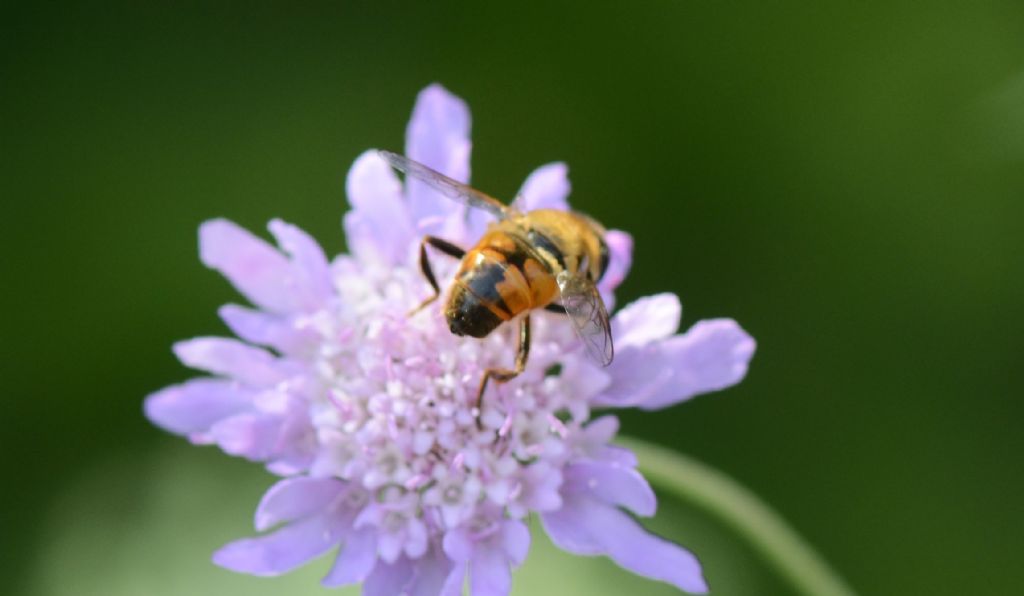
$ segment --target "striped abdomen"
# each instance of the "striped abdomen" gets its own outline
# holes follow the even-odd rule
[[[494,227],[484,235],[475,247],[466,254],[454,281],[449,299],[445,309],[445,315],[453,334],[484,337],[500,324],[527,310],[544,307],[557,297],[557,286],[551,264],[544,262],[517,230],[505,229]],[[552,245],[546,252],[560,259],[557,248]],[[535,245],[538,238],[529,238]]]

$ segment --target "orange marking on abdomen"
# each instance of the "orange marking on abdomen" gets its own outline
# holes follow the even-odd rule
[[[508,320],[529,307],[529,286],[520,271],[509,264],[505,254],[489,246],[482,246],[469,250],[457,275],[457,282],[477,297],[480,303],[502,320]]]
[[[526,282],[530,288],[531,292],[531,308],[539,308],[545,306],[553,301],[557,293],[557,286],[555,278],[550,271],[537,261],[531,258],[526,260],[523,267],[523,273]]]
[[[529,285],[523,274],[519,269],[510,266],[504,270],[504,279],[496,285],[496,289],[508,308],[510,313],[514,315],[529,309],[532,307],[532,298]]]

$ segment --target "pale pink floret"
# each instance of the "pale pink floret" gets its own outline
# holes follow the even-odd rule
[[[431,232],[468,248],[490,221],[412,180],[404,185],[374,151],[358,156],[345,185],[352,208],[343,219],[350,253],[329,261],[317,243],[295,226],[275,220],[268,227],[279,249],[226,220],[210,220],[199,228],[202,263],[221,272],[256,308],[226,304],[219,314],[238,339],[207,337],[178,342],[173,351],[185,365],[212,374],[164,389],[146,398],[145,412],[155,424],[198,443],[215,443],[228,453],[261,462],[283,478],[266,493],[256,512],[255,527],[263,535],[230,543],[214,554],[215,563],[246,574],[282,574],[334,548],[338,553],[323,585],[362,584],[365,595],[459,595],[466,580],[473,595],[508,594],[512,570],[523,562],[531,539],[522,518],[536,512],[556,546],[579,555],[606,555],[628,570],[697,593],[707,590],[698,561],[687,550],[646,532],[627,510],[642,518],[655,513],[655,498],[629,451],[611,444],[619,425],[613,416],[590,419],[593,407],[660,408],[740,382],[755,348],[754,341],[731,319],[702,320],[680,335],[681,305],[673,294],[660,294],[628,304],[613,317],[616,360],[603,370],[588,360],[564,318],[548,313],[535,313],[534,343],[526,373],[489,391],[479,417],[472,410],[476,384],[484,367],[510,364],[515,342],[505,329],[482,340],[453,337],[437,308],[410,318],[406,313],[429,292],[417,266],[418,238]],[[407,133],[406,154],[459,180],[469,180],[470,120],[467,105],[436,84],[420,93]],[[539,167],[523,184],[515,207],[567,209],[570,187],[564,163]],[[631,266],[632,237],[613,229],[607,235],[612,260],[600,287],[608,304]],[[455,263],[435,258],[437,275],[446,280]],[[544,374],[557,363],[559,374]]]

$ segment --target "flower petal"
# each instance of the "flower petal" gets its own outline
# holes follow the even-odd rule
[[[290,265],[286,258],[269,244],[228,220],[214,219],[203,223],[199,228],[200,258],[205,265],[220,272],[247,298],[262,309],[278,313],[295,311],[297,305],[285,282],[290,276]]]
[[[644,402],[656,395],[658,391],[670,384],[674,376],[673,365],[675,361],[673,352],[667,344],[675,338],[642,346],[628,346],[618,349],[614,360],[606,369],[612,381],[602,393],[591,400],[593,405],[612,407],[632,407]]]
[[[617,433],[620,427],[620,423],[617,417],[613,415],[605,415],[598,418],[591,420],[584,428],[582,436],[585,450],[589,451],[591,447],[603,445],[612,440]]]
[[[501,535],[502,545],[505,553],[514,566],[519,566],[524,562],[528,552],[530,544],[530,534],[526,525],[519,521],[515,520],[506,520],[503,524],[501,531]]]
[[[282,353],[289,354],[301,351],[315,341],[317,335],[308,329],[297,329],[286,318],[228,303],[219,309],[218,313],[227,326],[239,337],[249,342],[270,347]]]
[[[201,337],[175,343],[172,349],[182,363],[189,367],[232,378],[245,384],[255,387],[267,387],[283,381],[286,377],[277,360],[268,352],[248,345],[233,339],[213,337]]]
[[[473,552],[474,544],[469,535],[468,531],[465,527],[461,526],[445,533],[443,540],[443,550],[450,559],[457,562],[463,562],[468,561],[471,557]]]
[[[627,449],[617,446],[607,444],[613,439],[619,428],[619,420],[614,416],[606,415],[591,422],[584,427],[582,434],[575,440],[575,449],[582,456],[591,459],[628,467],[637,467],[637,462],[635,455]]]
[[[155,424],[166,430],[179,434],[195,433],[205,431],[219,420],[236,414],[250,407],[253,399],[253,391],[228,380],[202,378],[190,380],[185,383],[168,387],[148,396],[144,403],[144,410],[147,417]]]
[[[409,557],[413,559],[417,559],[423,556],[428,547],[428,535],[426,525],[419,519],[414,517],[408,521],[404,547],[404,553]]]
[[[673,379],[637,406],[649,410],[664,408],[699,394],[724,389],[737,383],[743,379],[748,369],[748,364],[756,349],[756,342],[733,319],[714,319],[697,322],[684,334],[666,341],[674,371]]]
[[[335,518],[327,515],[318,515],[286,526],[275,532],[264,536],[239,540],[226,545],[213,554],[213,563],[237,572],[263,576],[271,576],[285,573],[303,564],[327,551],[339,542],[347,528]]]
[[[656,497],[650,486],[641,474],[634,469],[613,462],[579,461],[568,466],[564,473],[567,492],[587,492],[596,498],[607,503],[627,508],[641,516],[652,516],[656,509]]]
[[[363,528],[349,533],[331,569],[321,582],[325,587],[336,587],[358,583],[364,581],[372,572],[377,561],[376,532],[375,528]]]
[[[571,186],[567,176],[568,170],[567,165],[561,162],[555,162],[539,167],[531,173],[521,187],[517,201],[518,208],[523,211],[530,211],[540,209],[554,209],[564,211],[569,211],[567,198],[571,190]]]
[[[275,218],[269,223],[268,228],[277,241],[278,245],[291,257],[293,275],[289,280],[296,293],[302,297],[303,307],[308,311],[325,305],[333,295],[333,291],[328,261],[321,247],[309,234],[297,227]]]
[[[538,167],[527,177],[516,196],[512,206],[522,212],[526,212],[541,209],[569,210],[567,198],[572,189],[567,176],[568,166],[561,162],[554,162]],[[466,219],[467,238],[471,241],[479,237],[485,232],[487,225],[494,221],[493,216],[479,209],[470,209]]]
[[[362,596],[393,596],[397,594],[404,594],[408,592],[408,588],[414,580],[414,565],[408,559],[402,558],[391,564],[379,560],[362,585]]]
[[[541,515],[544,528],[558,548],[580,555],[607,555],[620,566],[636,574],[672,584],[682,590],[694,593],[707,593],[707,586],[703,578],[700,563],[688,550],[647,532],[628,515],[617,508],[584,495],[567,498],[567,504],[561,511]]]
[[[365,260],[378,261],[388,265],[404,263],[410,258],[412,242],[416,238],[407,206],[403,199],[401,184],[392,168],[383,160],[375,150],[368,150],[358,157],[349,170],[346,182],[346,192],[352,208],[344,217],[343,223],[350,252]]]
[[[258,506],[255,516],[255,527],[257,531],[264,531],[279,523],[291,521],[311,515],[325,508],[345,490],[345,483],[337,479],[327,478],[294,477],[279,481],[266,492]]]
[[[453,566],[452,562],[446,557],[441,549],[434,546],[425,555],[416,561],[414,575],[414,583],[411,587],[410,596],[448,596],[446,590],[451,590],[447,586],[449,576]],[[455,594],[461,596],[461,590]]]
[[[569,358],[562,361],[562,370],[560,375],[565,387],[571,388],[572,393],[580,399],[580,403],[584,403],[586,399],[599,395],[614,381],[613,377],[608,374],[608,369],[588,358]],[[578,347],[583,348],[582,341]]]
[[[468,563],[464,562],[459,562],[454,564],[448,574],[439,596],[463,596],[463,587],[465,583],[465,578],[468,568]]]
[[[594,529],[608,550],[608,556],[622,567],[640,575],[672,584],[682,590],[694,593],[706,593],[708,588],[703,576],[700,563],[693,554],[679,546],[647,532],[626,514],[612,507],[604,507],[604,516],[591,519]]]
[[[557,547],[573,554],[589,556],[605,554],[603,546],[593,535],[588,526],[586,516],[588,510],[600,506],[607,506],[594,499],[578,494],[567,493],[563,507],[557,511],[542,513],[540,517],[545,531]]]
[[[538,461],[527,467],[520,476],[518,502],[530,510],[537,512],[555,510],[561,507],[562,503],[560,489],[563,479],[562,470],[544,461]]]
[[[271,461],[267,462],[267,468],[270,472],[282,476],[288,476],[308,472],[314,458],[316,449],[313,439],[315,433],[308,413],[300,411],[292,411],[282,417]]]
[[[631,267],[633,247],[634,243],[631,235],[623,231],[614,229],[606,232],[604,239],[609,249],[609,266],[599,282],[598,286],[604,292],[609,294],[623,282]]]
[[[242,413],[219,421],[211,427],[210,434],[214,441],[228,454],[256,461],[266,461],[274,456],[280,445],[280,438],[284,419],[279,416],[254,413]]]
[[[432,84],[419,93],[406,134],[406,156],[461,182],[468,182],[470,173],[469,160],[471,148],[470,133],[470,112],[464,101],[452,94],[439,84]],[[437,233],[443,229],[444,220],[462,211],[461,205],[433,190],[419,180],[406,178],[406,189],[410,211],[418,233]],[[450,238],[458,242],[462,238]]]
[[[401,555],[405,537],[394,533],[381,532],[376,542],[378,556],[383,561],[389,563],[394,563]]]
[[[630,346],[642,346],[652,341],[669,337],[678,330],[682,312],[682,306],[677,296],[670,293],[662,293],[638,299],[623,308],[614,316],[612,324],[616,347],[621,349]]]
[[[685,400],[699,394],[726,388],[740,381],[744,376],[756,346],[755,341],[730,318],[699,321],[685,333],[639,347],[633,346],[620,350],[609,369],[613,382],[601,395],[593,399],[593,405],[619,407],[639,407],[645,409],[659,409]]]
[[[474,550],[474,554],[469,564],[470,586],[470,596],[507,596],[511,587],[511,571],[507,555],[497,546],[492,546],[485,544],[478,544]]]

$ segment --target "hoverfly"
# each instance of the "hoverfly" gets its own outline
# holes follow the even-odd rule
[[[530,350],[530,311],[541,308],[567,316],[591,359],[604,367],[611,363],[614,353],[608,313],[596,285],[608,268],[609,254],[602,226],[585,214],[549,209],[540,209],[524,213],[492,197],[401,155],[381,150],[379,155],[396,169],[426,184],[444,195],[469,207],[483,210],[496,218],[473,248],[467,251],[441,238],[426,235],[420,243],[420,268],[434,291],[413,313],[436,301],[441,292],[426,252],[427,245],[461,261],[444,308],[444,314],[451,332],[460,336],[485,337],[501,324],[522,314],[519,323],[519,339],[514,368],[487,368],[480,382],[475,403],[479,409],[489,380],[501,383],[513,379],[524,371]]]

